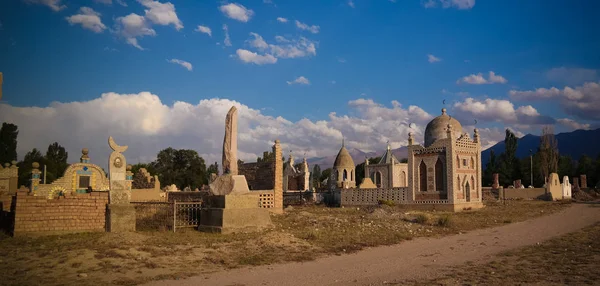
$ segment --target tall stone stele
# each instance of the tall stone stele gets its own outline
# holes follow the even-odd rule
[[[223,148],[223,161],[222,163],[224,174],[214,179],[209,185],[211,195],[207,199],[207,207],[203,209],[202,208],[198,230],[207,232],[228,233],[239,231],[258,230],[272,225],[268,210],[260,207],[260,201],[259,194],[250,192],[248,186],[245,176],[237,174],[237,109],[233,106],[228,113],[225,122],[225,132]]]
[[[134,207],[130,203],[131,198],[132,176],[130,168],[126,163],[126,159],[122,153],[126,151],[129,146],[120,146],[115,143],[111,136],[108,140],[109,145],[113,151],[109,158],[109,180],[110,184],[109,199],[109,203],[107,209],[107,223],[106,227],[108,232],[131,232],[136,230],[136,216]]]

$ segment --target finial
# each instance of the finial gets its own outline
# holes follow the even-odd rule
[[[343,135],[342,143],[342,147],[345,147],[345,138]]]
[[[280,144],[280,140],[276,139],[275,142],[275,144]]]
[[[126,166],[126,170],[129,171],[133,170],[132,169],[132,165],[130,164],[129,164]]]
[[[441,112],[442,110],[442,115],[445,115],[447,110],[445,109],[447,108],[442,108]]]
[[[388,151],[391,150],[391,147],[389,143],[389,139],[387,142],[387,149]]]
[[[10,166],[10,163],[6,163],[3,165],[7,168],[11,167]]]
[[[11,164],[14,166],[16,166],[18,162],[16,160],[12,160],[14,161],[11,161]]]
[[[40,165],[39,164],[38,162],[33,162],[32,165],[33,169],[38,169]]]

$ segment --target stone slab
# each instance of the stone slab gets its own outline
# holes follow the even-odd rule
[[[260,207],[260,199],[259,194],[249,192],[249,193],[237,195],[215,195],[207,197],[207,204],[212,208],[242,209],[247,209],[256,208]]]
[[[249,193],[249,188],[246,179],[244,175],[232,175],[228,174],[217,177],[213,182],[209,184],[210,192],[214,195],[223,195],[238,194]]]
[[[198,227],[198,231],[218,233],[229,233],[247,231],[258,231],[272,226],[270,215],[268,210],[263,208],[243,209],[211,208],[201,210],[200,223]]]
[[[106,214],[107,218],[107,232],[113,232],[117,233],[128,232],[136,232],[136,214],[134,206],[130,205],[115,205],[109,204],[107,206],[107,210]]]

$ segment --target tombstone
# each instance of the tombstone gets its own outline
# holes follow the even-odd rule
[[[498,173],[494,173],[493,176],[493,181],[492,188],[495,189],[499,189],[499,175]]]
[[[219,176],[210,182],[209,186],[210,194],[207,198],[206,203],[207,207],[201,210],[200,220],[198,230],[206,232],[229,233],[238,231],[257,230],[267,227],[272,226],[270,215],[267,209],[261,208],[259,194],[250,192],[248,186],[245,176],[237,174],[237,109],[233,106],[227,114],[225,124],[225,132],[223,148],[223,160],[222,165],[225,171],[223,175]]]
[[[546,192],[551,195],[553,201],[554,200],[561,200],[563,197],[562,187],[560,183],[559,178],[557,173],[551,173],[548,179],[546,186]]]
[[[587,176],[585,174],[581,174],[583,175],[580,175],[580,188],[582,189],[586,189],[587,187]]]
[[[569,177],[568,176],[564,176],[563,178],[562,189],[563,199],[570,199],[572,198],[572,194],[571,185],[569,181]]]
[[[521,180],[519,179],[520,180],[516,180],[513,182],[514,188],[519,189],[521,188],[522,184],[521,185]]]
[[[107,223],[106,227],[108,232],[122,232],[135,231],[136,227],[136,216],[135,209],[130,203],[131,198],[132,176],[130,170],[130,166],[126,165],[126,159],[121,153],[127,150],[128,146],[120,146],[115,143],[113,138],[109,137],[108,141],[109,145],[113,151],[109,158],[109,181],[110,185],[109,196],[109,203],[107,209]]]
[[[572,191],[578,191],[580,190],[579,183],[579,178],[575,177],[573,178]]]

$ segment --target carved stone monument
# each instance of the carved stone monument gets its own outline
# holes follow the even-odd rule
[[[107,232],[122,232],[135,231],[136,227],[136,217],[134,207],[130,204],[131,196],[132,179],[131,172],[127,170],[126,160],[122,152],[126,151],[129,146],[120,146],[115,143],[113,138],[109,137],[108,141],[109,145],[113,151],[109,158],[109,180],[110,184],[109,199],[109,203],[107,211]]]
[[[515,180],[513,183],[514,188],[517,189],[521,188],[522,184],[521,185],[521,180],[519,179],[520,180]]]
[[[579,178],[575,177],[573,179],[572,187],[572,191],[579,191],[580,189],[579,182]]]
[[[563,198],[563,194],[562,187],[560,183],[559,178],[557,173],[551,173],[548,178],[546,186],[546,190],[551,196],[552,200],[560,200]]]
[[[572,194],[571,185],[569,182],[569,178],[568,176],[564,176],[563,179],[562,187],[563,199],[570,199],[572,198]]]
[[[585,189],[587,188],[587,176],[585,174],[581,174],[583,175],[580,175],[580,188]]]
[[[492,188],[495,189],[499,189],[499,175],[498,173],[494,173],[493,176],[493,181]]]
[[[207,232],[228,233],[238,231],[255,230],[270,226],[272,225],[268,210],[260,207],[260,199],[259,194],[250,192],[248,186],[245,176],[237,174],[237,109],[233,106],[228,113],[226,119],[223,149],[223,160],[222,165],[224,169],[224,174],[212,180],[209,185],[211,195],[207,197],[206,206],[208,207],[201,210],[200,221],[198,230]]]

